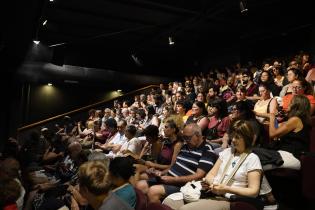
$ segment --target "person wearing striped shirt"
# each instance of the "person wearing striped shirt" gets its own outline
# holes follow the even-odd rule
[[[180,187],[186,183],[193,180],[199,180],[203,178],[206,174],[213,166],[217,158],[217,156],[214,152],[210,144],[207,143],[203,138],[201,129],[195,122],[190,124],[186,125],[183,131],[183,139],[185,143],[181,149],[176,159],[176,161],[167,172],[165,175],[161,175],[158,180],[161,184],[151,186],[148,191],[148,197],[150,202],[160,202],[160,199],[170,194],[180,191]]]

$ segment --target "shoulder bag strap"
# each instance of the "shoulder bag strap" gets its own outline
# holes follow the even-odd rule
[[[226,164],[221,177],[219,181],[219,184],[223,184],[229,185],[231,184],[231,179],[232,179],[239,168],[245,160],[249,154],[250,153],[242,153],[239,160],[237,164],[229,176],[225,181],[224,184],[223,181],[223,180],[231,162],[233,158],[233,157],[232,153],[231,155],[227,163],[228,164]]]

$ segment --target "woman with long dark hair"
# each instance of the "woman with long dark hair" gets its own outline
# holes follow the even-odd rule
[[[301,166],[299,158],[303,151],[308,151],[309,147],[310,136],[309,135],[311,127],[310,113],[310,109],[311,109],[309,100],[306,96],[302,95],[295,95],[292,100],[288,110],[288,120],[282,123],[277,126],[275,114],[270,112],[270,117],[269,132],[270,138],[275,139],[279,139],[275,148],[280,154],[284,162],[281,168],[290,168],[294,169],[299,170]]]

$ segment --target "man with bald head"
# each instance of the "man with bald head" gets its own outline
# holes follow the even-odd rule
[[[158,176],[161,184],[151,186],[148,191],[148,195],[150,202],[160,202],[160,199],[170,194],[180,191],[180,187],[184,185],[189,181],[198,180],[202,179],[206,174],[213,166],[218,156],[213,152],[211,145],[206,142],[203,138],[201,128],[197,124],[193,123],[185,126],[183,133],[183,139],[185,143],[182,147],[177,157],[175,162],[167,172],[165,175]]]

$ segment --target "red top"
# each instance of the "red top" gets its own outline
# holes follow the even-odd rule
[[[7,205],[2,209],[5,210],[18,210],[18,209],[16,204],[9,204],[11,205]]]
[[[290,95],[286,95],[284,96],[282,102],[283,100],[283,110],[287,111],[293,97],[293,94],[288,94]],[[311,105],[315,105],[315,98],[311,95],[304,95],[308,98]]]

